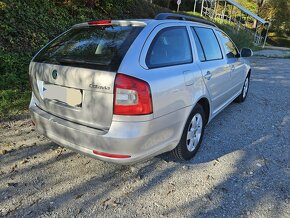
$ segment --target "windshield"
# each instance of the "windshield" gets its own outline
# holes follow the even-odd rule
[[[49,44],[35,57],[33,61],[37,62],[61,65],[79,66],[97,69],[107,69],[114,70],[118,67],[127,51],[134,40],[143,28],[144,27],[118,26],[101,26],[97,27],[93,27],[73,28]]]

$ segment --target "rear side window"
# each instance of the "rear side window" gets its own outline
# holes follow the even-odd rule
[[[219,43],[218,42],[215,34],[213,30],[208,28],[195,27],[194,29],[200,41],[205,55],[206,61],[217,60],[221,59],[223,58]]]
[[[235,58],[239,57],[239,52],[237,50],[235,45],[234,44],[227,35],[219,31],[217,31],[217,35],[218,35],[225,49],[227,58]]]
[[[152,43],[149,48],[146,58],[146,63],[149,68],[163,67],[168,66],[183,64],[190,63],[192,62],[192,53],[189,38],[186,27],[168,27],[161,30],[154,38]]]
[[[46,47],[35,57],[34,61],[38,62],[62,65],[77,66],[96,69],[118,70],[117,69],[130,46],[142,29],[144,27],[118,26],[95,26],[91,27],[73,28],[52,42]]]
[[[194,39],[197,49],[198,55],[200,61],[204,61],[206,60],[205,57],[204,52],[199,39],[194,29],[192,28],[191,27],[192,31],[192,32]]]

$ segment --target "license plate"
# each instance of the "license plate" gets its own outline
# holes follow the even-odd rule
[[[42,91],[40,93],[43,99],[55,100],[75,107],[80,107],[82,102],[82,94],[81,90],[77,89],[60,86],[47,83],[43,82],[42,85]],[[40,90],[41,90],[41,86],[40,88],[39,86]]]

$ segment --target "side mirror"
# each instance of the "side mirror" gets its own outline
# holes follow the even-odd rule
[[[249,48],[242,48],[240,52],[241,57],[249,57],[253,56],[253,51]]]

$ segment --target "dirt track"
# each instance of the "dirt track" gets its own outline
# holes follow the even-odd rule
[[[59,147],[35,132],[31,123],[26,119],[13,122],[1,123],[0,134],[0,208],[0,216],[17,217],[27,216],[58,217],[82,216],[95,217],[221,217],[290,217],[290,63],[290,59],[280,59],[252,58],[253,73],[248,99],[241,105],[233,103],[212,121],[206,128],[205,137],[202,147],[195,158],[190,162],[177,162],[167,154],[162,155],[143,163],[132,166],[120,166],[106,163],[83,156]]]

